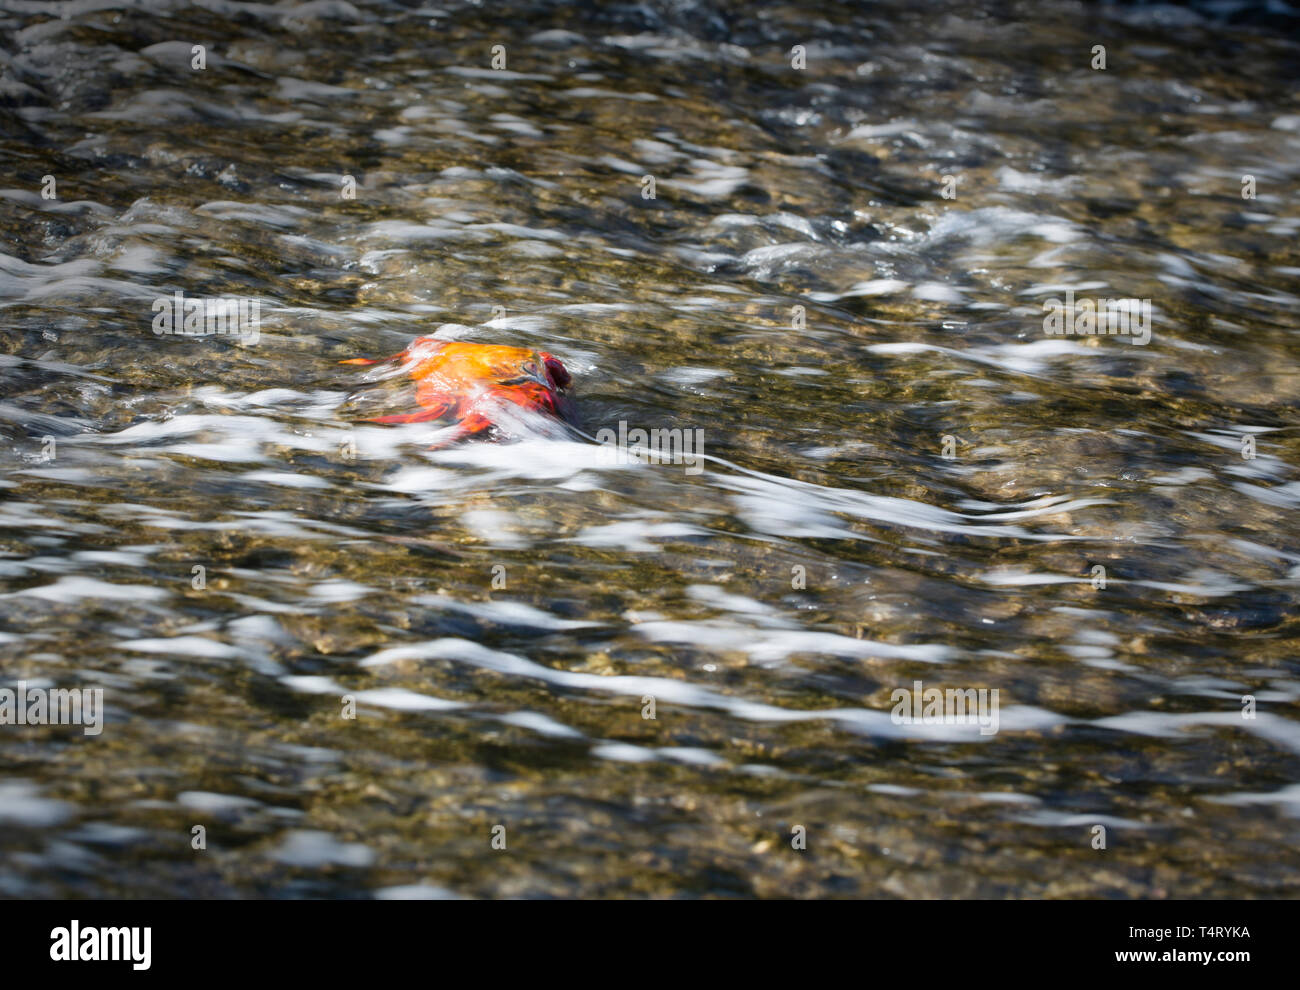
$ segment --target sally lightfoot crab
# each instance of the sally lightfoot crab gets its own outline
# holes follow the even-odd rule
[[[499,436],[507,432],[501,421],[514,420],[531,413],[576,426],[576,408],[571,395],[572,379],[564,365],[550,353],[526,348],[417,337],[400,353],[384,359],[349,359],[343,364],[370,365],[388,361],[400,362],[397,370],[406,372],[417,383],[416,400],[421,409],[415,412],[374,417],[369,421],[383,423],[414,423],[448,419],[456,422],[457,430],[445,443],[470,437]]]

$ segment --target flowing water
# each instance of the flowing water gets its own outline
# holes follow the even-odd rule
[[[1044,3],[751,4],[670,0],[575,7],[552,2],[3,3],[0,20],[0,683],[103,690],[103,726],[0,724],[0,895],[30,897],[463,896],[1274,897],[1300,894],[1300,663],[1296,655],[1300,574],[1299,114],[1295,18],[1275,12]],[[409,383],[338,362],[395,353],[418,333],[551,350],[574,374],[582,431],[523,429],[520,442],[431,445],[432,425],[376,426],[367,416],[415,409]],[[155,303],[177,293],[258,304],[256,335],[155,334]],[[1150,302],[1144,334],[1051,335],[1044,321],[1064,293]],[[896,697],[924,688],[997,692],[996,723],[934,724],[895,717]],[[592,439],[621,426],[701,438],[704,455],[658,463]]]

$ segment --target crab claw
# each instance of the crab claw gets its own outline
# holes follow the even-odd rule
[[[556,358],[548,352],[542,351],[538,353],[555,387],[563,390],[569,387],[572,381],[571,377],[564,365]]]

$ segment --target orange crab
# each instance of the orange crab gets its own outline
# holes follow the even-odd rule
[[[558,421],[576,424],[576,409],[569,393],[572,379],[564,365],[550,353],[517,347],[417,337],[402,352],[387,359],[351,359],[341,363],[365,365],[397,360],[417,383],[416,399],[422,409],[418,412],[374,417],[372,423],[414,423],[453,417],[459,425],[452,441],[493,431],[502,434],[501,418],[511,418],[512,407],[542,414]]]

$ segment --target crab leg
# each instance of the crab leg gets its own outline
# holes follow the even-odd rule
[[[440,418],[447,413],[452,404],[445,402],[413,413],[388,415],[370,418],[370,422],[391,424],[424,422]]]
[[[339,364],[356,365],[371,365],[406,358],[408,354],[408,350],[404,350],[388,357],[377,359],[357,358],[340,360]]]
[[[479,413],[470,413],[459,423],[454,431],[445,439],[430,445],[429,450],[440,450],[460,442],[460,441],[484,432],[496,426],[493,422]]]

